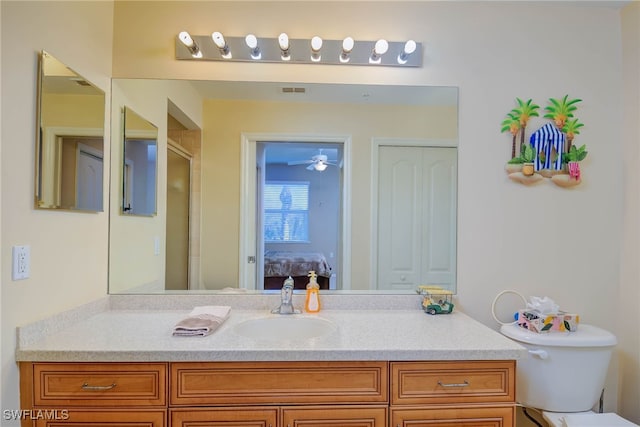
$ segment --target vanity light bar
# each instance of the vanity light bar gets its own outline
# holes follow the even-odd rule
[[[387,41],[383,39],[372,41],[359,41],[348,37],[343,40],[326,40],[317,36],[312,39],[291,39],[284,32],[278,38],[259,38],[252,34],[240,37],[225,36],[218,32],[206,36],[190,35],[186,32],[181,32],[175,39],[176,60],[212,61],[289,63],[308,64],[361,65],[377,66],[422,67],[422,44],[412,40],[399,42]],[[193,52],[197,48],[197,55]],[[185,40],[191,43],[186,45]]]

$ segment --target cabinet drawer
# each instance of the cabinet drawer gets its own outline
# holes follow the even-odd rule
[[[387,406],[381,406],[371,405],[367,406],[349,405],[351,406],[295,407],[286,407],[282,408],[282,426],[290,427],[297,426],[305,426],[312,427],[316,426],[329,427],[386,427],[387,423]]]
[[[171,427],[227,427],[231,426],[246,427],[278,427],[277,421],[278,407],[243,407],[241,408],[199,408],[171,409],[170,412]]]
[[[89,427],[93,426],[100,427],[166,427],[166,411],[160,409],[152,410],[139,409],[135,410],[71,410],[65,412],[66,416],[60,416],[47,418],[46,412],[41,418],[36,418],[35,427]],[[34,412],[34,416],[37,416],[37,412]]]
[[[390,427],[502,427],[514,427],[515,411],[514,406],[502,406],[490,407],[482,406],[480,407],[471,407],[461,408],[445,407],[426,409],[424,407],[416,408],[407,408],[397,409],[392,407],[390,418]]]
[[[465,403],[490,403],[515,402],[515,361],[473,361],[469,362],[391,362],[392,390],[391,405],[432,404]]]
[[[171,364],[171,405],[215,405],[328,403],[333,404],[388,403],[388,362],[211,362],[197,363],[179,362]]]
[[[86,406],[109,407],[144,406],[166,406],[167,376],[167,365],[163,363],[113,363],[33,363],[34,405],[39,406],[62,406],[69,407]]]

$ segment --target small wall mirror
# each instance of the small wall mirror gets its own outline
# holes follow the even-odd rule
[[[122,170],[123,195],[122,202],[122,214],[151,216],[157,213],[156,193],[157,183],[157,142],[158,128],[126,106],[123,112],[124,133],[123,138],[124,152]]]
[[[37,139],[36,144],[36,172],[35,207],[42,209],[62,209],[94,212],[103,211],[103,177],[105,98],[104,92],[99,89],[47,52],[41,51],[39,63]]]

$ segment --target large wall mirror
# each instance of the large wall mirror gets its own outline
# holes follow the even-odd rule
[[[36,170],[35,207],[42,209],[61,209],[94,212],[103,211],[103,196],[105,93],[47,52],[40,53],[39,70],[38,99],[38,123],[36,147]]]
[[[356,292],[415,293],[417,284],[437,284],[456,291],[458,89],[450,87],[159,80],[114,79],[112,105],[123,105],[127,99],[139,99],[138,113],[159,124],[158,147],[158,215],[144,223],[149,233],[141,233],[143,224],[127,229],[112,211],[110,274],[110,293],[158,293],[226,291],[275,292],[289,274],[296,279],[296,288],[303,288],[308,270],[317,270],[325,292]],[[185,193],[181,235],[186,241],[181,254],[174,253],[174,193]],[[178,257],[185,260],[183,277],[175,287],[174,261]],[[134,252],[138,260],[147,259],[146,267],[133,265],[129,259]],[[176,159],[181,159],[182,178],[177,178]]]
[[[126,107],[123,110],[123,121],[124,125],[123,138],[122,189],[122,213],[129,215],[143,215],[148,216],[156,214],[157,162],[157,147],[158,131],[156,126],[142,117],[130,108]]]

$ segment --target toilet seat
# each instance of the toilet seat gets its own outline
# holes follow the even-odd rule
[[[639,426],[627,420],[614,413],[596,413],[592,411],[573,413],[563,413],[543,411],[542,413],[543,417],[548,423],[550,427],[598,427],[630,427],[635,426]]]

